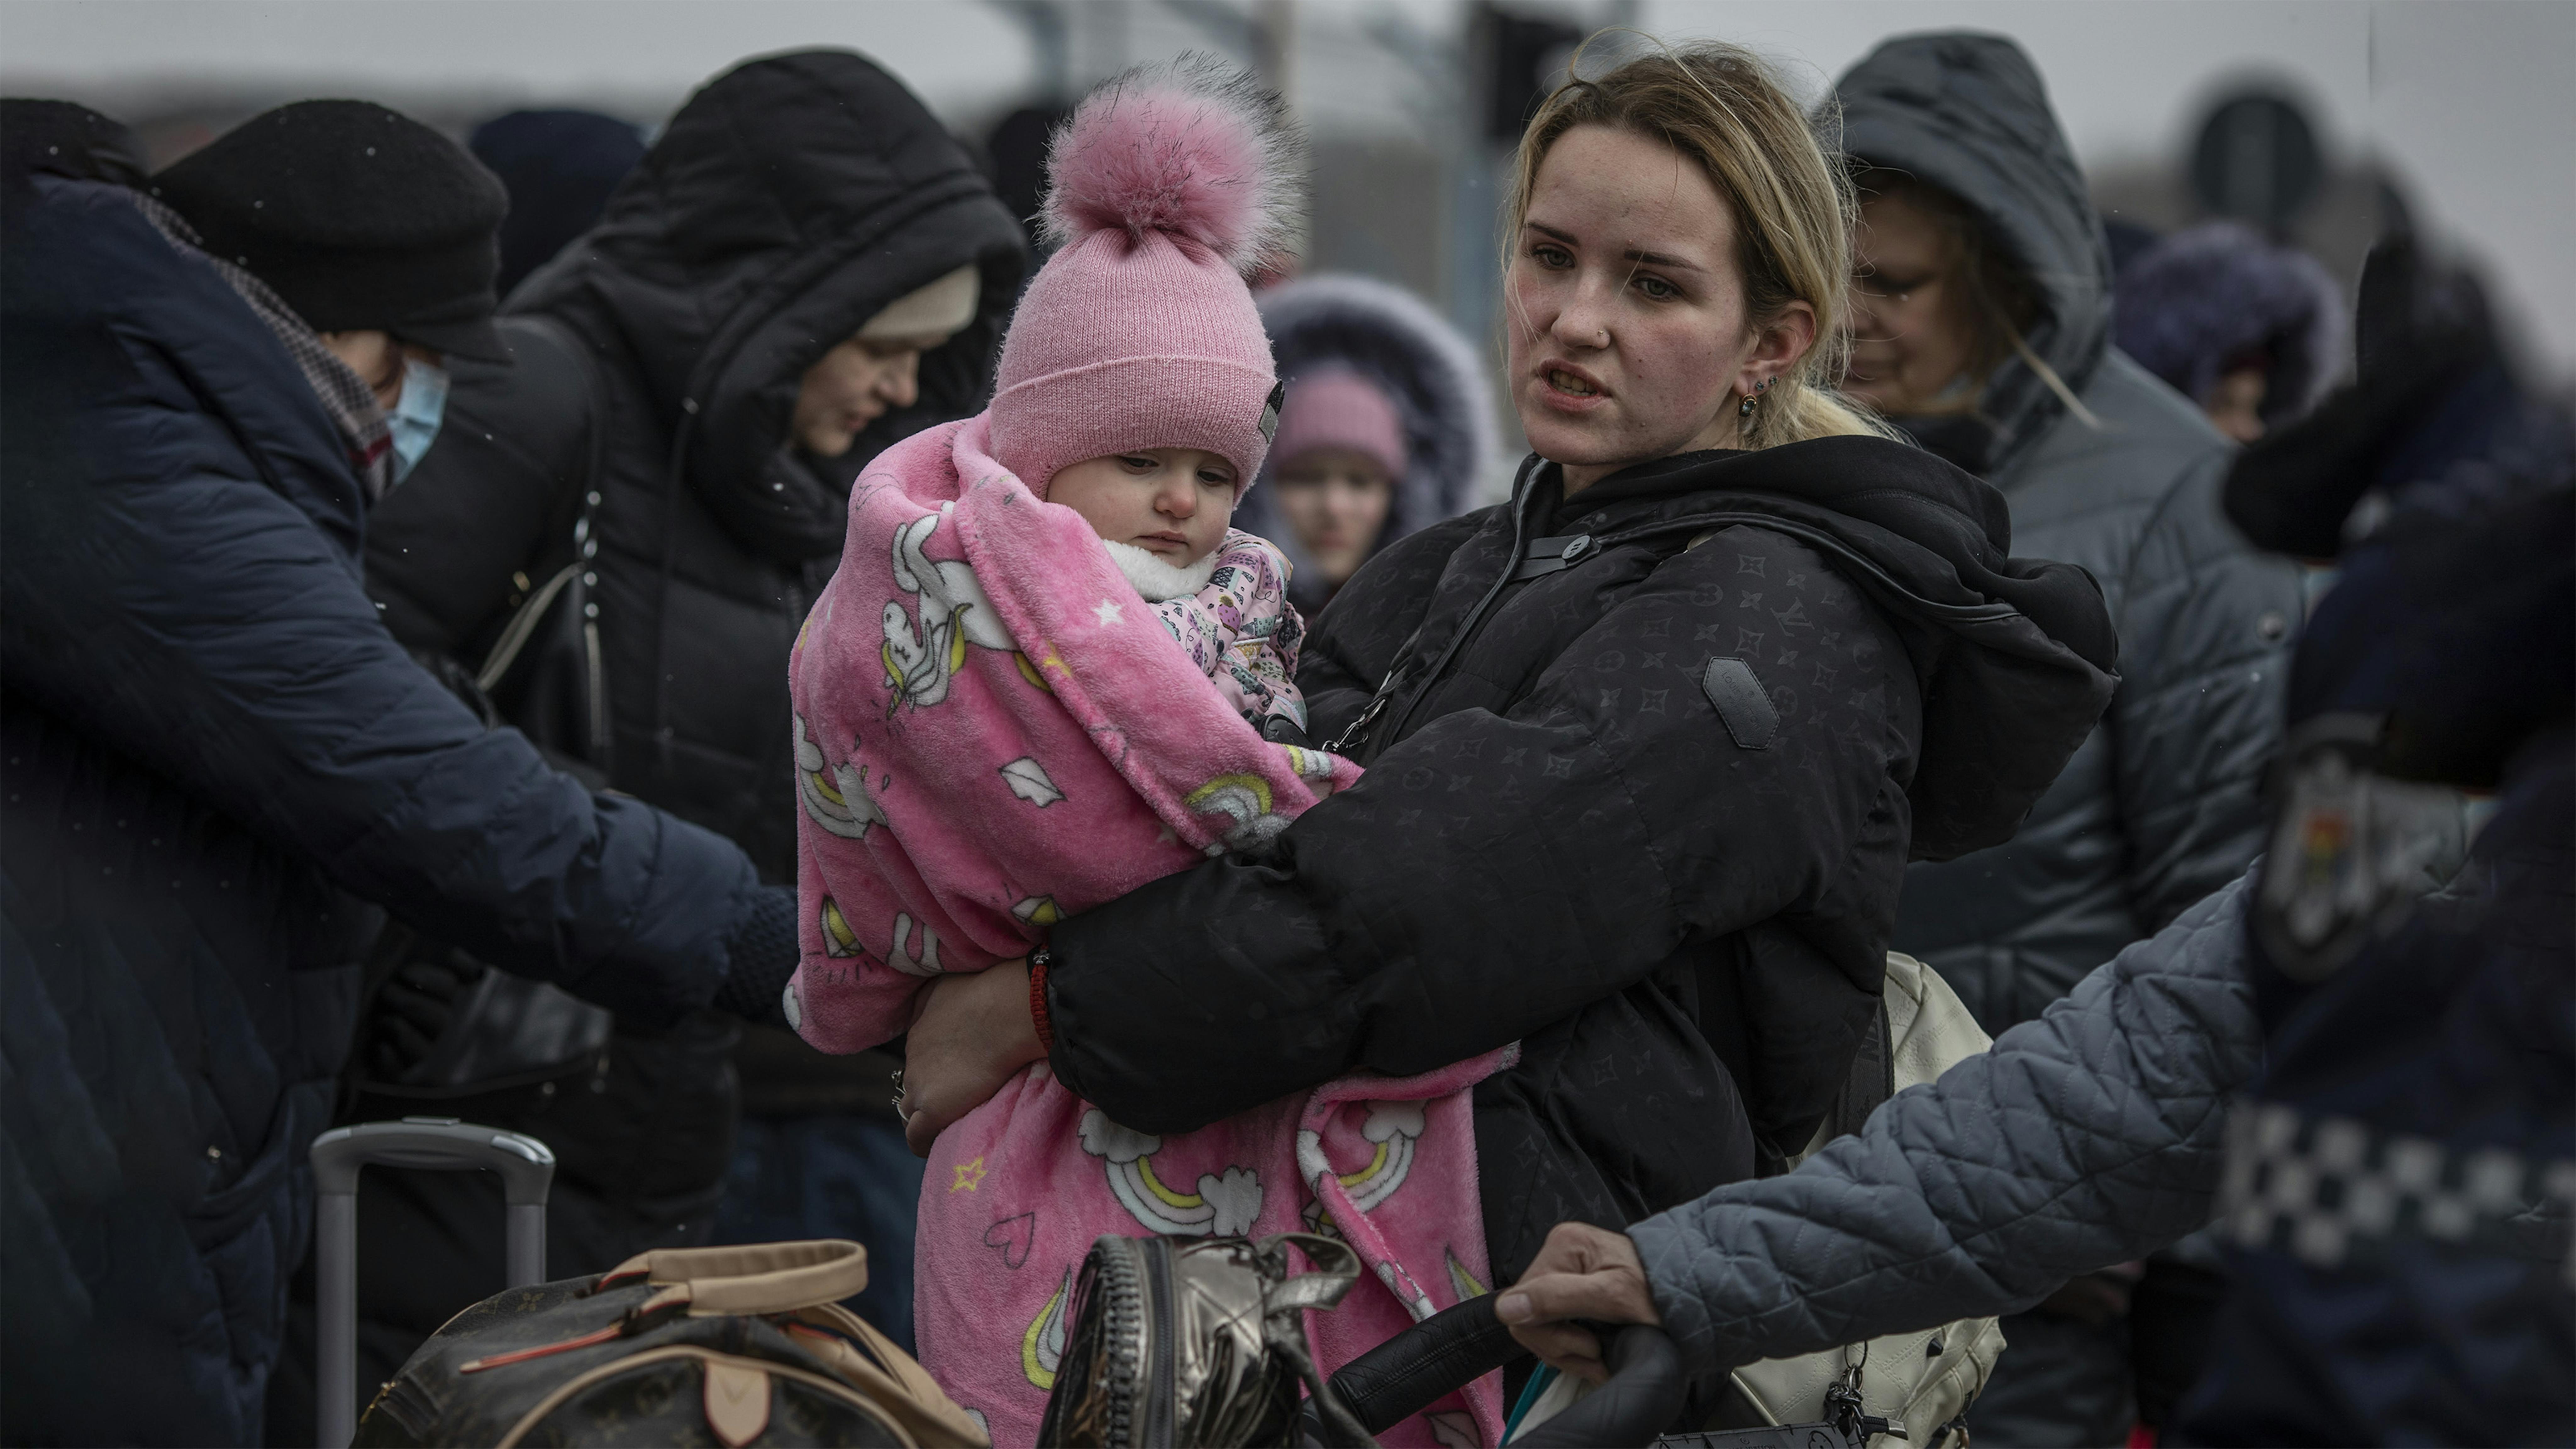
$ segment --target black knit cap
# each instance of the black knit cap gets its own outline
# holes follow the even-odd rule
[[[437,132],[382,106],[358,100],[302,101],[263,113],[157,174],[150,190],[198,229],[209,253],[232,260],[266,283],[316,331],[384,330],[410,342],[471,358],[507,362],[510,356],[494,327],[497,230],[508,207],[503,184],[463,149]]]

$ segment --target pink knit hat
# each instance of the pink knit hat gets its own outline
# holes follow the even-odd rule
[[[1284,248],[1298,142],[1279,101],[1246,74],[1199,56],[1130,72],[1095,88],[1052,140],[1044,226],[1058,247],[1019,302],[1003,349],[990,416],[993,456],[1042,498],[1055,472],[1082,460],[1151,447],[1196,447],[1225,457],[1238,470],[1237,497],[1256,476],[1278,422],[1270,345],[1241,273]]]
[[[1301,375],[1289,384],[1271,454],[1283,466],[1308,452],[1331,450],[1353,451],[1374,460],[1392,479],[1404,476],[1408,454],[1402,422],[1394,401],[1383,388],[1348,367],[1332,367]]]

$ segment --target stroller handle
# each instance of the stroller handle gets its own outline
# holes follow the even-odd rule
[[[1480,1295],[1438,1312],[1351,1361],[1331,1377],[1330,1388],[1372,1435],[1382,1432],[1484,1374],[1527,1354],[1495,1315],[1493,1295]]]
[[[1330,1387],[1371,1435],[1381,1433],[1478,1377],[1527,1354],[1496,1316],[1493,1295],[1482,1295],[1435,1314],[1350,1362],[1332,1376]],[[1689,1382],[1678,1349],[1661,1329],[1643,1325],[1595,1328],[1606,1340],[1611,1379],[1570,1409],[1514,1441],[1538,1449],[1584,1449],[1607,1445],[1651,1445],[1681,1412]],[[1327,1443],[1309,1406],[1304,1443]]]
[[[1580,1449],[1584,1446],[1651,1445],[1668,1430],[1682,1410],[1689,1382],[1678,1348],[1660,1328],[1638,1323],[1610,1329],[1596,1327],[1607,1339],[1606,1362],[1612,1374],[1601,1386],[1558,1416],[1530,1430],[1513,1443],[1531,1449]]]

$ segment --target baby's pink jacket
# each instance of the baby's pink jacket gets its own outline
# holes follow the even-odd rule
[[[988,455],[985,417],[920,432],[879,456],[854,486],[842,566],[809,616],[790,665],[798,778],[802,960],[786,1002],[805,1039],[827,1052],[863,1050],[904,1032],[930,979],[1024,956],[1055,922],[1213,854],[1259,845],[1359,771],[1339,756],[1263,741],[1134,591],[1079,514],[1041,501]],[[1418,1318],[1487,1287],[1468,1088],[1510,1059],[1508,1048],[1416,1078],[1349,1078],[1178,1137],[1127,1130],[1063,1088],[1041,1061],[939,1138],[925,1183],[916,1248],[916,1322],[923,1363],[1002,1445],[1031,1444],[1064,1347],[1070,1280],[1100,1234],[1263,1234],[1293,1227],[1340,1232],[1373,1272],[1337,1311],[1308,1316],[1326,1373]],[[1381,1437],[1385,1443],[1495,1444],[1501,1420],[1492,1376]]]

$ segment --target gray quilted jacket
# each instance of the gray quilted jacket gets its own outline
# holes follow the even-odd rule
[[[2025,360],[1999,366],[1975,418],[1900,419],[1935,451],[1991,482],[2009,501],[2015,555],[2079,563],[2099,581],[2119,635],[2121,687],[2101,724],[2007,844],[1957,859],[1910,868],[1892,945],[1934,966],[1992,1034],[2032,1018],[2094,968],[2239,874],[2261,845],[2261,779],[2282,735],[2281,692],[2300,603],[2294,568],[2253,550],[2222,517],[2218,496],[2233,452],[2195,406],[2111,345],[2111,270],[2096,214],[2036,72],[2018,46],[1998,37],[1948,32],[1891,39],[1838,82],[1845,149],[1874,165],[1902,169],[1961,198],[2033,284],[2042,307],[2025,338],[2084,405],[2072,410]]]
[[[1632,1226],[1661,1315],[1697,1372],[1711,1376],[1747,1362],[2028,1308],[2073,1275],[2145,1256],[2206,1223],[2220,1178],[2227,1100],[2253,1078],[2263,1041],[2243,954],[2247,878],[2241,877],[2098,969],[2038,1019],[2004,1033],[1989,1051],[1884,1103],[1858,1134],[1835,1141],[1790,1174],[1730,1185]]]

